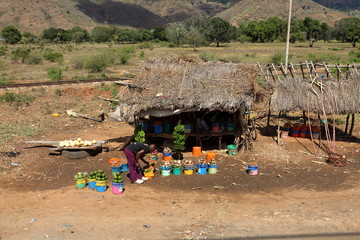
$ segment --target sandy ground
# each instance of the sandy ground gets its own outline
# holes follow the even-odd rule
[[[326,155],[316,146],[316,157],[311,140],[288,138],[278,147],[272,137],[260,135],[252,152],[244,152],[231,157],[223,151],[216,151],[220,171],[215,175],[186,175],[163,177],[157,171],[154,178],[142,185],[132,185],[124,173],[125,191],[122,195],[113,195],[110,188],[105,192],[97,192],[88,188],[76,189],[73,177],[77,172],[104,169],[107,174],[112,174],[107,160],[112,157],[124,157],[123,153],[117,150],[105,152],[81,159],[68,159],[61,156],[48,155],[47,147],[24,149],[29,145],[19,138],[11,144],[21,153],[15,157],[2,157],[0,176],[0,239],[133,239],[360,239],[360,202],[359,198],[360,188],[360,149],[359,138],[338,138],[336,152],[347,155],[348,165],[338,168],[325,164]],[[83,119],[71,119],[63,115],[53,121],[54,127],[31,140],[61,140],[78,137],[97,140],[116,139],[111,145],[110,149],[121,145],[132,133],[133,129],[129,126],[108,120],[103,123],[90,122]],[[251,177],[245,171],[249,161],[256,161],[259,165],[259,174]],[[199,160],[187,152],[183,156],[194,161]],[[26,113],[17,113],[16,118],[26,117]],[[360,137],[359,128],[355,128],[355,135]]]

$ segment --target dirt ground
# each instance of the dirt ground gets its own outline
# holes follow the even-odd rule
[[[0,239],[131,239],[360,239],[360,198],[360,163],[359,125],[355,129],[353,138],[340,138],[336,143],[336,152],[346,155],[348,163],[345,167],[334,167],[325,163],[326,155],[308,139],[286,138],[279,147],[271,136],[259,135],[253,151],[239,153],[234,156],[227,155],[225,151],[215,150],[220,169],[216,175],[186,175],[163,177],[157,171],[154,178],[142,185],[132,185],[124,173],[125,191],[122,195],[111,194],[111,188],[104,192],[98,192],[88,189],[76,189],[73,177],[79,171],[91,171],[102,169],[110,176],[111,172],[108,161],[111,157],[124,157],[123,152],[113,149],[120,146],[134,132],[131,126],[110,120],[100,123],[78,118],[71,118],[63,114],[56,118],[39,110],[50,97],[38,100],[32,105],[18,109],[8,108],[5,104],[1,105],[3,121],[23,121],[33,125],[39,124],[46,130],[29,137],[16,137],[5,143],[21,153],[13,157],[0,155]],[[27,148],[26,140],[59,140],[78,138],[102,140],[114,139],[108,146],[110,150],[99,154],[81,159],[67,159],[62,156],[48,155],[48,147]],[[59,111],[71,106],[80,111],[84,106],[68,102],[69,97],[81,93],[68,88],[63,90],[64,95],[58,99],[52,98],[50,109],[55,106]],[[88,89],[87,94],[80,94],[88,103],[88,109],[97,109],[100,104],[92,97],[92,89]],[[245,171],[249,161],[256,161],[259,165],[259,174],[251,177]],[[205,157],[195,158],[187,151],[183,157],[195,161]]]

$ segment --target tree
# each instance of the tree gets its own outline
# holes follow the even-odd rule
[[[185,24],[181,22],[176,22],[174,23],[170,23],[166,29],[166,35],[169,41],[177,45],[182,46],[180,45],[184,42],[187,31],[185,27]]]
[[[340,40],[344,42],[351,42],[353,47],[356,47],[356,43],[359,41],[360,37],[360,18],[353,17],[351,18],[344,18],[336,22],[333,31],[333,35],[335,39]]]
[[[112,38],[113,33],[112,29],[107,27],[98,26],[94,28],[91,34],[94,41],[98,43],[105,42],[109,42]]]
[[[21,38],[22,38],[21,34],[19,30],[13,26],[7,26],[3,28],[2,32],[1,32],[4,39],[5,39],[5,43],[11,44],[15,44],[19,42],[20,42]]]
[[[200,46],[204,44],[206,41],[204,36],[200,32],[197,28],[193,27],[191,27],[187,33],[185,40],[186,42],[192,46],[194,51],[196,51],[196,49],[195,48]]]
[[[13,51],[12,52],[12,56],[13,54],[12,60],[14,60],[14,62],[19,62],[19,59],[23,64],[27,58],[28,58],[31,51],[31,50],[32,49],[23,47],[19,47],[17,48]]]
[[[166,32],[166,28],[162,26],[160,26],[156,27],[153,31],[153,39],[157,39],[161,41],[167,41]]]
[[[317,40],[319,35],[321,31],[320,21],[318,20],[313,19],[309,17],[305,17],[304,22],[304,26],[306,29],[306,39],[309,40],[309,46],[312,47],[314,42],[315,41]]]
[[[219,47],[219,44],[223,42],[229,42],[231,39],[231,29],[230,24],[226,21],[218,17],[217,17],[210,19],[210,28],[209,35],[212,42],[216,42],[216,46]]]
[[[69,35],[67,31],[63,29],[59,28],[54,28],[53,27],[43,30],[42,37],[45,40],[49,40],[53,42],[65,42],[70,40],[69,37]]]
[[[69,40],[74,41],[72,42],[79,43],[84,42],[89,40],[89,35],[86,29],[83,29],[77,26],[76,26],[68,30],[68,36]]]
[[[22,35],[22,42],[26,44],[32,44],[37,43],[39,42],[39,38],[35,35],[31,33],[28,32],[24,32]]]

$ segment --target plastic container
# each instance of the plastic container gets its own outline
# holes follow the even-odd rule
[[[163,160],[166,161],[171,161],[172,159],[172,152],[168,153],[163,153]]]
[[[89,179],[87,180],[88,184],[88,187],[91,189],[95,189],[96,187],[96,180],[94,179]]]
[[[233,131],[234,131],[234,124],[232,123],[226,123],[226,130],[230,132]]]
[[[208,162],[213,159],[215,159],[216,155],[214,152],[207,152],[206,155],[206,162]]]
[[[214,165],[208,165],[208,173],[211,174],[216,174],[217,173],[217,169],[218,165],[216,164],[212,164]]]
[[[195,170],[191,169],[189,170],[184,170],[184,174],[187,175],[193,175],[194,171]]]
[[[107,189],[107,181],[96,181],[96,191],[99,192],[105,192]]]
[[[153,160],[156,161],[158,160],[158,158],[157,154],[148,154],[148,157]]]
[[[197,173],[200,175],[206,175],[207,173],[207,165],[203,165],[197,164]]]
[[[308,133],[308,129],[306,125],[302,125],[300,129],[299,136],[299,137],[304,138],[306,138]]]
[[[85,183],[87,182],[86,179],[77,179],[76,182],[76,187],[80,189],[86,188],[87,184]]]
[[[185,125],[185,133],[187,134],[191,133],[191,125]]]
[[[212,126],[212,132],[219,132],[220,130],[220,124],[218,123],[213,123]]]
[[[173,175],[180,175],[181,173],[181,167],[179,166],[177,167],[173,167],[172,170]]]
[[[150,179],[152,179],[154,176],[154,169],[152,168],[148,169],[145,169],[144,172],[144,176]]]
[[[165,124],[164,127],[163,132],[166,133],[171,133],[171,129],[172,125],[170,124]]]
[[[163,131],[162,126],[162,122],[160,121],[156,121],[154,124],[154,133],[162,133]]]
[[[123,186],[122,188],[121,183],[116,183],[112,182],[112,193],[116,195],[118,195],[123,193]]]
[[[320,132],[312,132],[313,139],[317,140],[320,139]]]
[[[171,171],[171,167],[160,167],[161,171],[161,174],[163,177],[170,176]]]
[[[249,175],[257,175],[258,173],[258,165],[254,166],[252,165],[248,165],[248,167],[247,171]]]
[[[228,150],[228,154],[231,155],[235,155],[237,152],[237,146],[235,145],[229,145],[227,146]]]
[[[119,167],[113,167],[111,168],[112,170],[113,177],[114,175],[115,177],[117,172],[122,172],[122,167],[121,166]]]
[[[288,138],[289,132],[290,131],[285,131],[281,130],[280,135],[281,138]]]
[[[129,167],[127,162],[126,164],[123,164],[120,166],[121,172],[125,172],[129,171]]]
[[[202,147],[196,146],[194,148],[193,146],[192,154],[193,156],[197,156],[198,157],[202,155],[201,148]]]
[[[299,127],[297,124],[294,124],[293,128],[291,130],[291,136],[296,138],[299,137],[300,128]]]

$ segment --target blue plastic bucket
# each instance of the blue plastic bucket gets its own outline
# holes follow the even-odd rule
[[[85,183],[78,183],[80,184],[76,184],[76,187],[80,189],[86,188],[87,184]]]
[[[157,155],[153,154],[148,154],[148,156],[149,158],[154,160],[155,161],[159,160],[158,159]]]
[[[115,177],[117,172],[123,172],[121,170],[121,166],[119,167],[113,167],[111,168],[112,170],[113,177],[114,175]]]
[[[105,192],[107,188],[107,186],[105,185],[103,186],[96,186],[96,191],[99,192]]]
[[[125,172],[129,170],[129,167],[127,163],[125,164],[123,164],[120,166],[121,172]]]
[[[258,165],[254,166],[250,165],[248,165],[248,167],[247,171],[249,175],[257,175],[258,173]]]
[[[206,175],[207,173],[207,165],[203,165],[197,164],[197,173],[200,175]]]
[[[88,183],[88,187],[91,189],[95,189],[96,187],[96,181],[89,181]]]
[[[162,133],[162,125],[158,124],[155,124],[154,127],[154,133]]]

